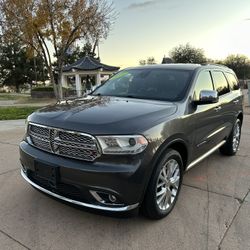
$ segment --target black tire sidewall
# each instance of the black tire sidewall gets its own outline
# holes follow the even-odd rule
[[[224,155],[230,156],[234,156],[237,152],[239,148],[241,137],[242,123],[240,119],[237,119],[235,122],[231,132],[225,144],[220,148],[220,152]],[[238,147],[236,151],[233,150],[233,141],[234,131],[237,124],[239,124],[240,130],[240,136],[239,143]]]

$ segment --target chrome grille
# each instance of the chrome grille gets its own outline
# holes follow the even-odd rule
[[[32,123],[29,123],[28,132],[28,140],[30,144],[40,149],[62,156],[83,160],[89,161],[93,161],[100,156],[100,153],[96,139],[90,135],[78,132],[68,131],[61,129],[54,128],[36,124]]]
[[[49,137],[49,129],[44,127],[34,126],[36,125],[30,125],[30,132],[35,134],[39,134],[40,136]]]
[[[81,135],[73,133],[63,132],[65,131],[59,131],[59,135],[58,135],[61,140],[70,141],[81,143],[88,144],[94,144],[93,138],[89,137],[90,136]]]

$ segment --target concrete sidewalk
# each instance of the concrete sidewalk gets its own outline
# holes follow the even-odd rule
[[[231,157],[222,156],[217,152],[187,173],[184,178],[184,182],[177,205],[168,217],[159,221],[152,221],[140,216],[126,219],[106,216],[75,208],[46,196],[30,187],[20,176],[18,145],[24,133],[24,120],[16,121],[0,122],[0,249],[40,249],[44,250],[51,249],[106,249],[110,250],[125,249],[188,249],[201,250],[206,249],[243,250],[250,249],[250,197],[249,193],[250,187],[250,116],[245,116],[241,145],[237,156]]]
[[[21,128],[23,131],[25,124],[25,119],[21,119],[19,120],[6,120],[0,121],[0,131],[5,131]]]

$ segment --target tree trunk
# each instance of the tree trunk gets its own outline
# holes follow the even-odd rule
[[[58,86],[57,84],[58,88],[58,95],[60,100],[64,99],[63,98],[63,91],[61,81],[62,83],[61,79],[62,81],[62,73],[60,72],[58,76]]]
[[[17,81],[15,85],[16,85],[16,93],[20,93],[20,87],[18,83]]]
[[[58,91],[57,87],[53,73],[52,69],[51,68],[47,70],[49,70],[49,72],[50,80],[52,84],[54,89],[54,93],[57,100],[59,99]]]
[[[63,61],[60,57],[58,60],[58,94],[60,99],[63,99],[63,95],[62,82],[63,65]]]

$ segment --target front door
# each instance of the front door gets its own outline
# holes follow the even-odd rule
[[[222,115],[222,109],[220,101],[219,103],[209,104],[204,104],[195,106],[193,111],[190,117],[192,120],[194,131],[193,130],[194,135],[192,159],[190,160],[194,160],[207,152],[219,143],[218,134],[220,134],[223,126]],[[200,72],[197,78],[193,94],[193,99],[198,101],[200,94],[201,90],[214,90],[214,87],[211,76],[211,72],[209,70],[205,70]]]

